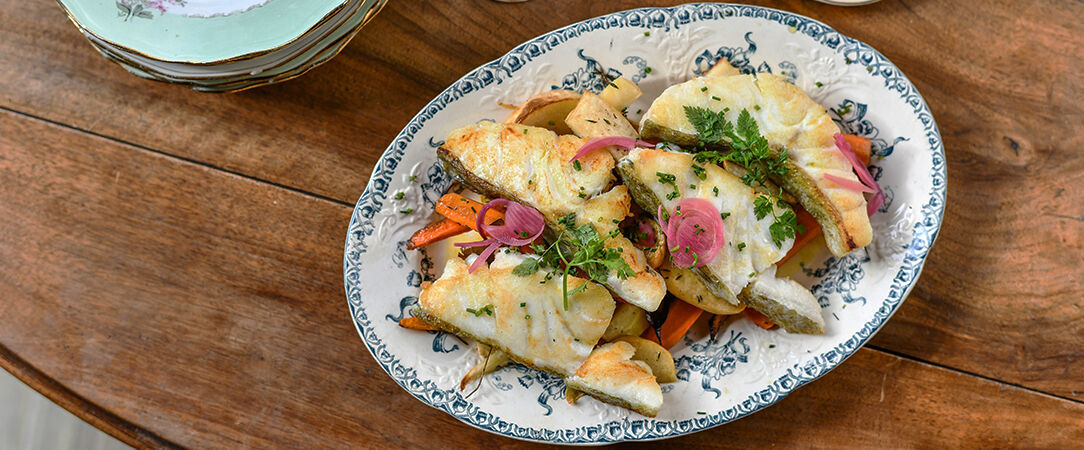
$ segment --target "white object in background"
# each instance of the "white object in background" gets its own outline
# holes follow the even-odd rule
[[[96,450],[129,449],[127,445],[99,430],[68,412],[0,368],[0,450],[44,449],[59,450],[67,449]]]

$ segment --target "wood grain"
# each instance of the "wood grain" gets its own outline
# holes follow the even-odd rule
[[[807,1],[759,2],[816,18],[874,46],[898,64],[924,94],[940,124],[948,153],[949,205],[942,234],[912,297],[872,344],[894,351],[1076,400],[1084,390],[1084,336],[1078,325],[1084,317],[1084,247],[1084,191],[1075,188],[1084,176],[1081,154],[1084,107],[1077,100],[1084,87],[1084,32],[1078,18],[1084,16],[1084,3],[991,1],[978,9],[965,2],[887,1],[859,8],[840,8]],[[50,1],[23,4],[0,11],[0,40],[8,51],[0,52],[0,105],[238,173],[352,204],[360,194],[379,153],[416,111],[456,78],[529,38],[578,20],[644,4],[634,1],[560,3],[538,0],[519,5],[478,0],[450,2],[392,2],[335,60],[294,81],[234,95],[209,95],[134,78],[97,55]]]
[[[347,317],[339,272],[343,232],[350,208],[9,113],[0,115],[0,255],[11,270],[0,271],[0,292],[8,293],[0,318],[0,340],[12,357],[49,375],[49,379],[97,407],[133,423],[154,440],[141,440],[105,425],[107,430],[133,444],[205,447],[336,447],[355,446],[430,447],[518,447],[520,443],[476,430],[413,399],[392,382],[369,356]],[[674,441],[692,446],[761,446],[766,444],[927,446],[937,443],[1052,447],[1084,438],[1084,405],[865,349],[835,371],[762,413],[726,426]],[[22,378],[55,399],[57,391],[34,376]]]
[[[372,361],[346,317],[340,263],[347,218],[380,152],[417,110],[461,75],[522,42],[559,26],[621,9],[679,2],[566,2],[539,0],[513,5],[484,0],[391,3],[335,60],[296,80],[235,95],[209,95],[135,78],[97,55],[52,2],[0,0],[0,110],[0,136],[0,365],[71,411],[134,445],[343,447],[349,445],[508,447],[518,444],[471,428],[406,396]],[[996,0],[984,3],[886,0],[861,8],[839,8],[808,1],[756,2],[807,15],[874,46],[900,66],[926,97],[941,128],[948,156],[949,192],[944,228],[911,297],[870,344],[877,350],[863,350],[832,373],[763,412],[724,427],[673,441],[693,447],[762,446],[768,444],[921,446],[952,445],[1063,447],[1082,438],[1080,393],[1084,390],[1084,247],[1084,157],[1084,108],[1077,99],[1084,90],[1084,2]]]

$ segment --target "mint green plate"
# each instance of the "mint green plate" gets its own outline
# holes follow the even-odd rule
[[[259,55],[279,48],[301,37],[344,5],[344,0],[58,0],[73,21],[88,32],[107,42],[136,54],[163,61],[199,64],[215,64]]]

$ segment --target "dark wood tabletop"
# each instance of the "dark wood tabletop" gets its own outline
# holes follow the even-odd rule
[[[524,445],[462,424],[404,393],[369,355],[354,329],[343,293],[342,255],[348,219],[378,156],[404,125],[431,98],[467,71],[550,29],[614,11],[663,2],[537,0],[513,5],[484,0],[391,2],[334,60],[291,82],[220,96],[136,78],[97,54],[52,0],[0,1],[0,352],[0,366],[80,417],[132,445],[143,447],[508,447]],[[668,442],[692,447],[835,446],[944,447],[1069,447],[1084,442],[1084,48],[1084,3],[1077,1],[985,1],[884,0],[869,6],[845,8],[808,1],[755,2],[807,15],[875,47],[903,69],[927,100],[943,134],[948,163],[948,193],[944,227],[913,293],[875,338],[838,368],[766,410],[735,422]]]

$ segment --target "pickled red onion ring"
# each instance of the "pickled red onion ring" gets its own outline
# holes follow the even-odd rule
[[[654,144],[628,137],[612,136],[607,137],[600,137],[592,138],[582,146],[570,161],[574,161],[598,149],[610,146],[615,146],[626,150],[638,147],[651,148],[655,148]]]
[[[725,243],[724,225],[718,209],[707,200],[696,198],[689,198],[681,200],[667,221],[663,217],[663,206],[659,207],[658,218],[665,231],[667,242],[673,262],[677,266],[690,268],[709,264],[714,258]]]
[[[455,244],[456,247],[476,247],[483,246],[487,247],[471,265],[468,272],[471,273],[479,267],[502,245],[521,246],[531,243],[541,235],[545,228],[544,217],[536,209],[505,199],[495,199],[486,203],[477,214],[476,225],[483,240],[479,241]],[[495,206],[505,206],[505,213],[504,220],[502,225],[485,224],[483,220],[487,211]]]
[[[875,180],[865,165],[863,165],[851,147],[842,134],[836,133],[834,136],[837,149],[851,164],[859,179],[867,186],[874,190],[875,194],[867,205],[867,215],[871,215],[879,209],[883,205],[885,198],[883,190]]]

